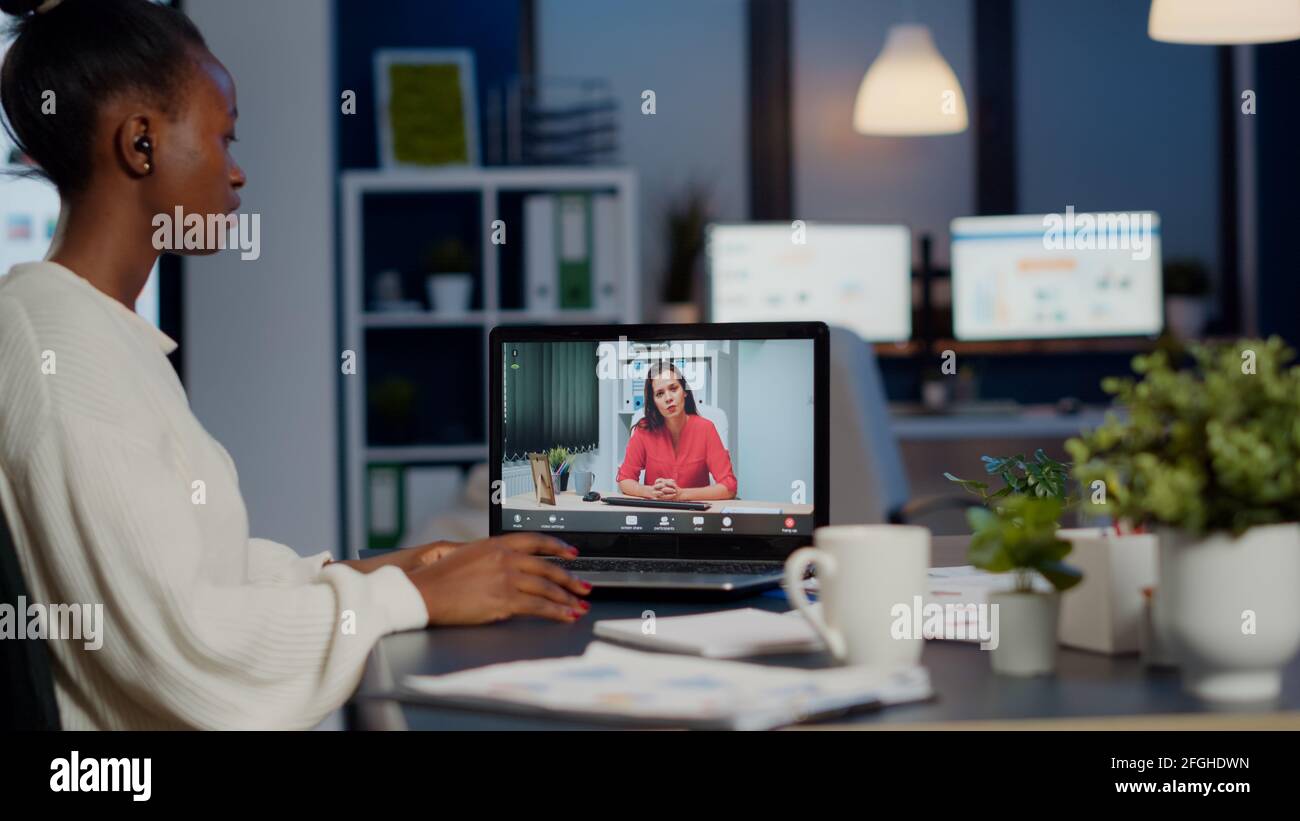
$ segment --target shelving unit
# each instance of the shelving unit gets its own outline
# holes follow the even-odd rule
[[[636,321],[640,314],[637,226],[637,182],[634,172],[623,168],[463,168],[443,171],[395,170],[354,170],[341,174],[343,246],[342,348],[355,352],[356,374],[341,374],[346,409],[343,419],[347,552],[369,546],[368,471],[372,466],[465,465],[487,460],[487,342],[489,330],[499,324],[622,324]],[[528,194],[611,194],[616,198],[621,239],[617,292],[604,309],[530,311],[524,303],[523,270],[525,229],[521,218],[512,218]],[[424,277],[418,262],[426,246],[440,234],[457,238],[477,254],[472,311],[451,315],[428,311],[375,312],[367,309],[372,278],[381,270],[397,270],[403,276],[407,298]],[[387,374],[423,393],[426,407],[416,407],[408,429],[370,418],[370,390]],[[491,224],[500,218],[506,225],[506,245],[493,244]]]

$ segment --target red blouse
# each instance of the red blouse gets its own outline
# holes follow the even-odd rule
[[[617,481],[628,479],[638,480],[651,487],[658,478],[674,479],[680,488],[708,487],[711,473],[715,482],[726,486],[734,496],[738,487],[729,456],[713,423],[698,414],[688,414],[675,452],[673,446],[671,434],[665,426],[654,432],[639,424],[633,430],[626,449],[625,459],[617,475]],[[639,479],[642,469],[646,472],[644,480]]]

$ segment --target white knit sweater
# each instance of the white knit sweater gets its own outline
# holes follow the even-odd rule
[[[48,640],[64,728],[309,728],[343,703],[357,686],[368,651],[387,632],[424,627],[427,616],[420,594],[401,570],[390,566],[365,575],[339,564],[323,567],[329,553],[303,558],[287,546],[251,537],[233,460],[193,416],[182,388],[165,356],[177,344],[133,312],[60,264],[42,262],[15,266],[0,282],[0,495],[33,603],[103,605],[102,648],[90,651],[82,641]]]

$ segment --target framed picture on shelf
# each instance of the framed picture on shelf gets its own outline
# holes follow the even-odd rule
[[[531,468],[538,504],[556,505],[556,500],[554,486],[548,458],[545,453],[533,453],[528,456]]]
[[[376,108],[381,166],[388,168],[421,168],[475,166],[479,164],[479,143],[474,58],[471,51],[460,49],[380,49],[374,55],[375,85],[379,103]]]

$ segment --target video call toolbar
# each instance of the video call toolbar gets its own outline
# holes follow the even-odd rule
[[[576,511],[557,508],[553,511],[523,510],[503,510],[503,521],[508,530],[566,530],[584,532],[662,533],[683,534],[809,535],[813,528],[813,516],[809,514],[768,514],[740,513],[736,514],[648,511],[632,513],[621,511]]]

